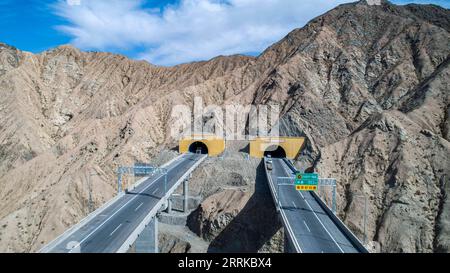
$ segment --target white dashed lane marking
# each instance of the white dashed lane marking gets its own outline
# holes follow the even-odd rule
[[[120,225],[116,227],[113,231],[113,232],[110,233],[110,237],[111,236],[123,225],[121,223]]]

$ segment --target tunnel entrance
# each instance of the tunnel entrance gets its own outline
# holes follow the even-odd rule
[[[208,154],[208,149],[207,145],[202,142],[198,142],[200,141],[192,143],[189,147],[189,152],[193,153],[202,154]]]
[[[266,157],[269,155],[271,155],[272,158],[286,158],[286,153],[284,149],[280,146],[276,145],[272,145],[266,149],[264,153],[264,157]]]

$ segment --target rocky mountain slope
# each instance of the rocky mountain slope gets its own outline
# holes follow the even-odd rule
[[[376,252],[450,252],[449,179],[450,174],[449,97],[450,11],[436,6],[417,5],[397,6],[383,0],[382,6],[371,6],[362,1],[340,6],[313,20],[304,27],[293,31],[256,58],[243,56],[218,57],[208,61],[180,65],[173,67],[160,67],[108,53],[82,52],[68,45],[35,55],[0,43],[0,201],[0,251],[34,251],[89,213],[89,207],[97,207],[115,194],[115,169],[119,166],[161,157],[161,150],[174,148],[177,140],[170,138],[171,112],[173,105],[182,104],[192,106],[194,96],[201,96],[206,104],[224,105],[231,102],[282,105],[281,127],[283,134],[308,137],[308,147],[297,163],[300,168],[314,164],[322,176],[332,176],[338,179],[338,214],[360,236],[363,228],[362,193],[368,197],[368,240]],[[196,175],[199,179],[197,189],[205,200],[192,217],[190,227],[202,237],[212,242],[212,247],[224,247],[220,234],[241,210],[253,209],[251,196],[256,187],[248,187],[249,192],[232,191],[219,187],[203,191],[202,168]],[[239,229],[258,224],[264,214],[237,225]],[[217,219],[222,223],[212,229],[207,225]],[[274,230],[260,232],[273,235]],[[226,200],[234,200],[234,207]],[[242,245],[241,249],[254,249]]]

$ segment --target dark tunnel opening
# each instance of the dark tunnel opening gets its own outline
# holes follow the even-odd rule
[[[193,153],[202,154],[208,154],[208,147],[202,142],[193,142],[189,147],[189,152]]]
[[[286,157],[286,153],[284,149],[280,146],[273,145],[273,146],[268,147],[264,153],[265,158],[266,157],[269,155],[271,155],[272,158],[284,158]]]

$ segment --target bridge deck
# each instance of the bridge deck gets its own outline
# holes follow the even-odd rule
[[[282,220],[292,244],[297,252],[312,253],[356,253],[361,252],[353,244],[346,234],[340,230],[340,229],[324,210],[310,192],[301,192],[296,190],[294,186],[277,186],[277,177],[290,177],[294,178],[294,173],[283,159],[273,158],[273,170],[268,173],[268,178],[275,201],[279,203]]]
[[[153,216],[158,210],[162,200],[174,190],[174,187],[187,172],[190,171],[202,161],[206,156],[193,154],[185,154],[172,162],[166,167],[168,171],[166,193],[165,191],[163,174],[157,174],[141,183],[134,189],[123,195],[77,229],[62,237],[50,247],[42,252],[58,252],[109,253],[117,252],[122,249],[135,230],[145,222],[149,215]]]

